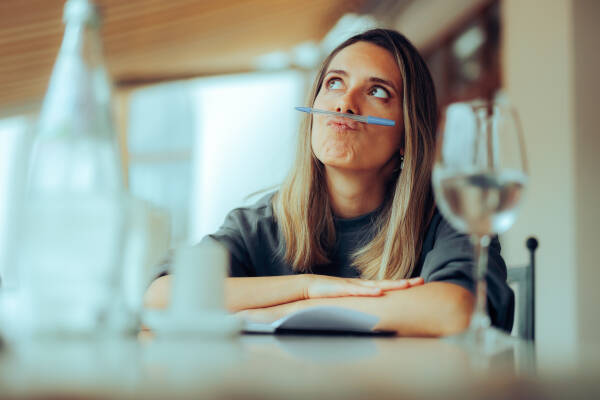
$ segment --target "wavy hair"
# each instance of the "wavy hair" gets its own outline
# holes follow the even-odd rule
[[[324,76],[331,61],[341,50],[357,42],[368,42],[386,49],[395,58],[402,77],[402,111],[404,122],[404,159],[402,168],[396,168],[388,181],[385,198],[377,222],[377,232],[372,240],[353,254],[353,265],[365,279],[398,279],[409,277],[418,261],[425,232],[433,213],[433,200],[430,180],[435,147],[435,133],[437,121],[437,106],[433,82],[425,62],[412,44],[402,35],[394,30],[372,29],[348,39],[334,49],[323,62],[307,101],[313,105],[323,83]],[[280,232],[284,240],[280,249],[282,256],[296,272],[310,272],[312,266],[330,263],[329,255],[334,248],[336,237],[334,222],[325,180],[325,168],[313,153],[311,145],[312,127],[312,118],[309,114],[301,125],[295,163],[273,199],[273,208]]]

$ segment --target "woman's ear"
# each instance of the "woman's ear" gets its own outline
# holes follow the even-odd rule
[[[393,154],[393,155],[383,167],[382,170],[384,176],[389,176],[387,175],[393,176],[401,170],[404,156],[398,152]]]

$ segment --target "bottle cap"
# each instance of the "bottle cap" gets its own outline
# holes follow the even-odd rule
[[[80,22],[95,26],[99,24],[100,22],[99,14],[95,5],[89,0],[67,0],[64,7],[63,20],[65,24],[69,22]]]

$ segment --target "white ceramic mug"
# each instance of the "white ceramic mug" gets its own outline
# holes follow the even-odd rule
[[[229,252],[218,241],[206,236],[199,244],[192,246],[186,246],[178,248],[175,253],[173,269],[173,281],[171,303],[170,307],[173,312],[218,311],[225,311],[224,294],[224,283],[226,278],[230,260]]]

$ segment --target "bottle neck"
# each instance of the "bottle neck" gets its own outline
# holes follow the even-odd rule
[[[110,99],[111,95],[111,85],[102,58],[101,39],[98,26],[92,14],[78,15],[67,15],[64,36],[40,114],[37,130],[36,140],[33,147],[30,177],[32,192],[47,193],[85,193],[97,191],[114,192],[122,187],[121,165],[116,132],[114,128]]]
[[[103,63],[102,56],[102,50],[99,32],[97,28],[83,21],[69,21],[66,25],[62,44],[59,53],[59,58],[74,57],[82,61],[90,68],[100,67]]]
[[[112,111],[110,107],[111,87],[110,81],[103,62],[101,40],[98,29],[98,25],[82,18],[69,18],[66,23],[64,36],[54,68],[40,116],[41,136],[65,135],[66,131],[55,129],[59,125],[69,125],[69,135],[77,135],[84,133],[98,137],[109,137],[113,135],[112,128]]]

